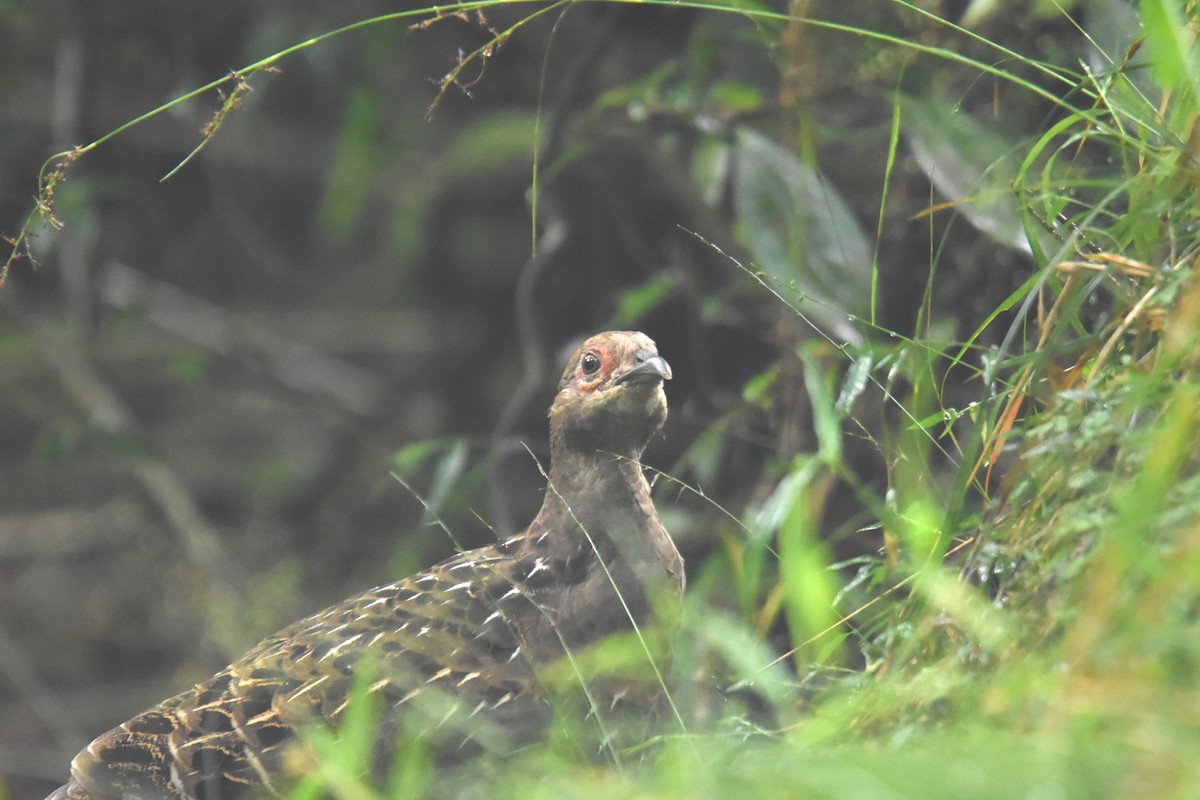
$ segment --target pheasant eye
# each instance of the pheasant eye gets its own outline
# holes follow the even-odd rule
[[[594,375],[601,367],[601,359],[593,353],[588,352],[581,358],[581,364],[582,372],[586,375]]]

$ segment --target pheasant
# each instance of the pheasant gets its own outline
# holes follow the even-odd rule
[[[543,506],[525,531],[504,541],[459,554],[410,577],[357,595],[275,633],[215,676],[143,712],[94,740],[71,763],[72,780],[46,800],[231,800],[238,797],[282,797],[296,775],[304,728],[318,723],[337,724],[350,701],[352,685],[365,672],[369,693],[384,707],[383,721],[392,741],[402,733],[419,736],[433,752],[456,753],[469,743],[478,748],[515,747],[544,735],[551,717],[552,692],[546,678],[591,646],[616,635],[665,626],[684,589],[683,561],[658,517],[639,460],[648,441],[663,425],[668,414],[663,384],[672,371],[648,337],[638,332],[605,332],[589,338],[570,359],[550,410],[550,463]],[[594,711],[641,697],[612,676],[600,676],[589,696]]]

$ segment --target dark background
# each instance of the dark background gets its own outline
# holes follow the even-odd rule
[[[998,139],[1053,117],[1050,106],[902,48],[806,26],[682,10],[584,4],[525,24],[428,111],[455,62],[534,9],[530,6],[408,29],[411,19],[380,24],[312,46],[249,78],[252,88],[199,155],[166,183],[158,181],[198,144],[222,97],[211,91],[124,132],[70,166],[54,200],[65,229],[37,228],[33,257],[14,266],[0,294],[0,777],[11,798],[39,797],[66,777],[69,757],[97,733],[209,673],[278,626],[360,589],[404,575],[454,551],[436,515],[466,548],[519,528],[541,501],[535,457],[545,458],[545,413],[565,355],[581,337],[612,326],[646,331],[673,366],[670,421],[645,458],[737,514],[765,495],[791,457],[814,448],[799,357],[802,348],[836,380],[847,361],[835,346],[938,325],[947,340],[964,337],[1028,274],[1029,261],[1008,236],[952,213],[915,216],[943,198],[930,164],[971,149],[916,129],[900,142],[877,240],[893,102],[898,90],[974,117]],[[59,3],[0,2],[0,231],[13,237],[33,207],[39,166],[51,153],[89,142],[176,96],[305,39],[392,8],[376,2]],[[878,264],[877,328],[854,322],[829,342],[732,260],[757,266],[777,208],[755,204],[746,184],[802,164],[818,169],[857,227],[843,227]],[[737,532],[708,501],[661,485],[657,502],[696,579]],[[979,45],[886,3],[854,4],[854,24],[968,52]],[[873,552],[880,545],[852,491],[835,485],[821,516],[838,553]],[[1061,21],[1024,15],[986,22],[988,35],[1055,55],[1084,48]],[[824,298],[843,312],[865,314],[870,263],[854,263]],[[850,457],[868,486],[886,490],[885,453],[868,435]],[[541,109],[536,258],[531,253],[533,131]],[[890,413],[878,396],[855,409],[864,431],[876,430]],[[798,4],[822,20],[851,14],[839,2]],[[786,295],[805,292],[805,238]],[[933,3],[930,8],[955,20],[962,7]],[[947,395],[973,397],[946,380]]]

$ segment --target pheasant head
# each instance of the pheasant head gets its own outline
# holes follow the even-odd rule
[[[550,429],[552,464],[562,459],[571,460],[571,454],[620,456],[634,460],[639,458],[652,435],[660,430],[667,416],[667,404],[662,382],[672,377],[670,365],[657,353],[654,342],[641,332],[603,332],[590,338],[581,345],[570,360],[559,383],[556,397],[550,411]]]

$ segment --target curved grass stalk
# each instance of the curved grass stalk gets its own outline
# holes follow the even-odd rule
[[[54,194],[58,184],[65,177],[67,169],[80,159],[126,131],[190,100],[233,83],[234,87],[202,132],[203,138],[180,162],[159,180],[168,180],[191,161],[208,144],[229,114],[240,106],[241,95],[251,90],[249,80],[258,73],[275,71],[278,63],[299,52],[338,37],[379,24],[433,15],[425,24],[454,15],[477,12],[493,6],[537,3],[545,0],[470,0],[450,5],[438,5],[380,15],[357,21],[294,44],[174,98],[128,121],[90,142],[49,156],[38,171],[38,189],[34,206],[15,235],[2,237],[9,247],[8,257],[0,267],[0,289],[4,284],[12,265],[24,257],[35,263],[29,248],[35,222],[39,219],[59,230],[63,223],[54,216]],[[462,59],[440,83],[441,87],[431,107],[435,106],[451,85],[455,85],[462,70],[479,59],[485,59],[505,39],[526,23],[573,0],[557,0],[548,6],[523,18]]]
[[[13,264],[24,256],[33,261],[29,246],[33,225],[39,218],[57,229],[62,223],[53,216],[54,189],[74,162],[131,128],[185,102],[233,82],[234,88],[206,128],[201,142],[161,179],[167,180],[190,162],[207,144],[229,113],[238,107],[240,96],[250,89],[248,81],[259,72],[274,70],[279,62],[307,48],[374,25],[420,17],[429,18],[413,27],[422,28],[448,17],[482,12],[488,8],[513,5],[543,5],[500,32],[493,31],[491,40],[464,57],[439,82],[439,90],[429,108],[432,112],[451,85],[463,86],[459,79],[466,67],[485,60],[516,31],[539,16],[572,5],[576,0],[470,0],[463,2],[389,13],[359,20],[287,47],[175,98],[127,122],[91,142],[48,157],[39,171],[39,187],[35,205],[14,237],[5,237],[10,250],[0,270],[1,289]],[[879,31],[807,17],[803,22],[816,28],[870,39],[961,64],[1013,84],[1091,122],[1098,129],[1117,136],[1129,136],[1120,127],[1110,128],[1104,117],[1093,109],[1080,109],[1046,89],[995,64],[986,63],[945,48],[908,40]],[[1004,58],[1032,67],[1066,86],[1080,86],[1065,70],[1058,70],[997,44],[969,30],[903,0],[891,0],[898,5],[998,51]],[[758,21],[792,22],[790,13],[741,8],[737,3],[654,0],[601,0],[605,2],[663,5],[737,14]],[[1153,108],[1149,119],[1136,121],[1143,125],[1152,125],[1160,119]],[[1099,92],[1079,89],[1084,96],[1100,101]]]

